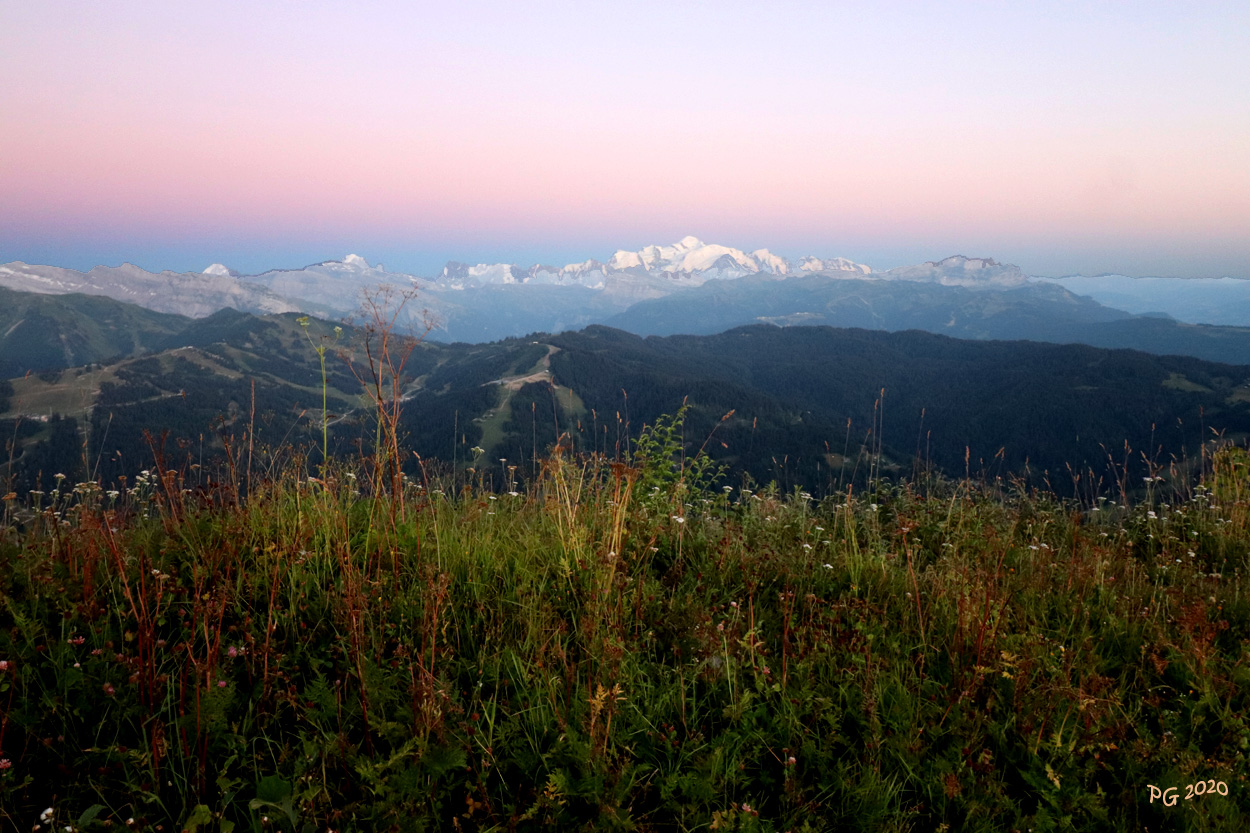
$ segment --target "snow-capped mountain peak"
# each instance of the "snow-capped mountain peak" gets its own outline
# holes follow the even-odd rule
[[[605,265],[593,259],[589,259],[579,263],[567,264],[559,269],[559,273],[562,275],[583,273],[593,271],[601,273],[605,271]]]
[[[751,253],[751,256],[761,268],[760,271],[770,271],[774,274],[781,275],[785,275],[790,273],[791,269],[789,262],[783,257],[772,253],[766,248],[761,248]]]
[[[609,269],[618,270],[622,270],[640,267],[644,269],[649,269],[648,265],[643,262],[642,255],[638,252],[630,252],[623,250],[617,250],[609,260],[607,264]]]
[[[728,257],[736,264],[751,272],[760,271],[758,262],[738,249],[713,244],[709,245],[700,244],[686,253],[677,263],[670,263],[665,266],[665,271],[697,272],[718,266],[722,269],[730,265],[722,259]],[[695,238],[686,238],[683,242]]]
[[[871,267],[857,263],[846,258],[838,257],[823,259],[812,256],[801,258],[799,266],[800,270],[806,272],[842,272],[866,275],[873,273]]]
[[[944,285],[978,288],[1017,286],[1027,283],[1029,279],[1017,266],[1000,263],[990,258],[971,258],[961,255],[954,255],[939,261],[930,261],[920,265],[900,267],[879,274],[885,279],[940,283]]]
[[[946,268],[960,268],[966,271],[972,271],[989,268],[999,267],[1003,265],[991,258],[971,258],[961,255],[955,255],[946,258],[936,263],[936,265]]]
[[[708,243],[690,234],[671,245],[649,245],[637,250],[618,249],[606,262],[590,259],[558,268],[536,265],[526,270],[512,264],[480,264],[475,266],[454,262],[447,264],[435,284],[452,290],[475,286],[518,283],[577,285],[593,289],[605,289],[615,294],[650,296],[700,284],[710,280],[733,279],[758,274],[782,277],[792,274],[795,270],[787,259],[763,247],[749,253],[733,247]],[[836,272],[835,277],[863,276],[872,272],[870,267],[842,258],[821,259],[810,257],[803,259],[801,268],[808,272]]]
[[[789,270],[783,259],[772,255],[765,249],[758,252],[764,259],[748,254],[738,249],[716,244],[707,244],[695,236],[686,236],[673,245],[649,245],[638,251],[618,250],[607,263],[608,269],[620,271],[640,268],[647,272],[676,274],[681,273],[691,274],[711,270],[738,272],[734,277],[764,271],[782,274]],[[730,261],[723,260],[728,255]]]

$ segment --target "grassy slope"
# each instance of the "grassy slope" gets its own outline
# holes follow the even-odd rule
[[[972,484],[939,484],[926,496],[904,487],[826,499],[696,489],[659,461],[630,468],[595,460],[550,459],[540,485],[518,497],[444,488],[368,499],[369,470],[259,485],[244,508],[228,490],[189,495],[197,484],[146,478],[113,497],[88,487],[30,506],[4,503],[0,694],[8,691],[0,756],[0,817],[17,830],[50,805],[59,827],[97,806],[94,824],[243,829],[460,829],[1035,830],[1243,829],[1250,817],[1247,787],[1250,516],[1246,454],[1223,452],[1205,488],[1130,508],[1101,502],[1081,510],[1037,494],[991,494]],[[1229,790],[1166,807],[1149,799],[1148,785],[1180,788],[1210,778]]]

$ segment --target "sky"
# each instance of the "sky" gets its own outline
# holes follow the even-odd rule
[[[209,4],[135,0],[0,0],[0,259],[81,268],[130,261],[151,270],[200,270],[216,261],[248,273],[359,254],[397,271],[433,275],[447,260],[561,264],[694,236],[750,251],[762,246],[792,258],[845,256],[881,269],[961,254],[1015,263],[1034,275],[1250,276],[1250,3],[823,2],[666,0],[662,2],[324,2],[320,0],[215,0]]]

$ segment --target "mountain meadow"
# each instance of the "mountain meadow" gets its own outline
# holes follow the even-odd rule
[[[922,332],[756,324],[707,335],[640,336],[604,326],[476,344],[442,344],[398,334],[392,297],[378,296],[353,323],[223,310],[196,320],[70,295],[8,299],[32,333],[27,354],[3,353],[12,378],[0,384],[0,817],[11,830],[634,830],[638,831],[1241,830],[1250,820],[1250,590],[1250,366],[1080,344],[963,340]]]

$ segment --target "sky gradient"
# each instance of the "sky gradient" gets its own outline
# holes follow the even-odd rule
[[[0,0],[0,258],[82,268],[130,261],[149,269],[198,270],[217,260],[245,272],[302,265],[355,252],[399,270],[432,275],[447,260],[565,263],[695,236],[748,250],[766,246],[786,256],[846,256],[881,269],[960,253],[1017,263],[1030,273],[1250,277],[1250,5],[1244,3],[1042,3],[532,2],[222,2]]]

